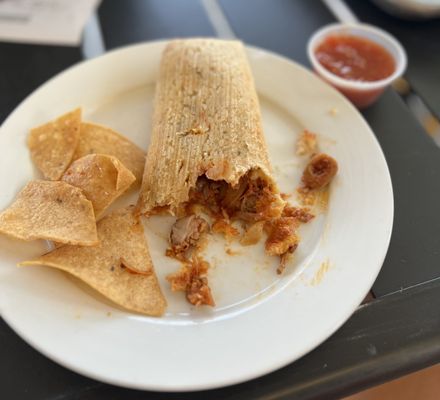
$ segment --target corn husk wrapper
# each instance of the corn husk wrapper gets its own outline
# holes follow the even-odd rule
[[[155,97],[151,142],[147,156],[138,208],[141,213],[148,214],[156,209],[167,207],[173,212],[183,203],[188,200],[190,189],[195,186],[197,178],[204,174],[211,180],[224,180],[232,186],[236,186],[241,178],[251,171],[257,171],[256,175],[262,176],[277,192],[276,186],[271,177],[271,171],[266,144],[263,134],[258,98],[244,48],[241,42],[210,39],[173,40],[165,49],[162,58]],[[280,205],[284,202],[279,198]]]

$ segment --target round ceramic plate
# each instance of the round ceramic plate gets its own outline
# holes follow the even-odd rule
[[[44,267],[16,268],[16,263],[47,251],[45,242],[23,243],[0,236],[0,309],[2,317],[22,338],[51,359],[77,372],[102,381],[133,388],[172,391],[207,389],[237,383],[266,374],[299,358],[321,343],[346,321],[370,289],[381,267],[389,243],[393,218],[393,202],[391,181],[383,154],[372,132],[356,109],[337,92],[305,69],[284,58],[256,48],[247,48],[261,103],[264,129],[276,179],[282,191],[292,195],[290,202],[296,203],[295,191],[308,158],[295,156],[295,141],[304,129],[317,133],[320,148],[337,159],[340,170],[331,186],[328,208],[300,230],[302,242],[282,277],[275,273],[278,259],[264,255],[262,244],[246,248],[213,235],[204,255],[210,263],[209,279],[217,306],[196,308],[189,306],[182,293],[171,293],[164,276],[178,268],[176,262],[164,256],[172,217],[155,217],[145,221],[146,233],[155,267],[169,307],[163,318],[152,318],[127,312],[116,307],[62,272]],[[0,209],[7,207],[27,181],[39,177],[31,162],[26,146],[28,129],[81,105],[84,119],[105,124],[121,132],[146,150],[149,142],[154,87],[164,42],[154,42],[124,48],[78,65],[55,77],[29,96],[2,125],[0,136]],[[135,201],[135,193],[113,206]]]

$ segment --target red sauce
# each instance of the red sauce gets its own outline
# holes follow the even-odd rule
[[[354,36],[344,35],[336,35],[327,37],[314,51],[319,62],[328,70],[334,74],[343,78],[351,80],[364,81],[375,81],[383,79],[391,75],[395,69],[395,62],[393,57],[385,48],[370,40]]]

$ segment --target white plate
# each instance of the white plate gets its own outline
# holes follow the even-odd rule
[[[319,216],[301,231],[302,243],[284,275],[280,277],[275,274],[276,258],[265,257],[261,245],[242,249],[238,244],[226,244],[218,237],[213,238],[205,256],[211,261],[210,280],[218,306],[213,309],[189,307],[181,293],[171,293],[163,276],[177,268],[177,264],[163,255],[171,218],[159,217],[146,221],[147,235],[156,269],[169,305],[167,315],[158,319],[128,313],[113,306],[61,272],[45,267],[16,268],[15,263],[46,251],[45,243],[23,243],[0,237],[0,309],[2,317],[22,338],[51,359],[79,373],[110,383],[134,388],[170,391],[206,389],[237,383],[268,373],[297,359],[321,343],[343,324],[360,303],[372,285],[380,269],[389,243],[393,217],[393,202],[391,181],[383,154],[372,132],[360,115],[340,94],[303,68],[284,58],[256,48],[247,48],[261,102],[265,132],[276,177],[283,192],[294,193],[306,160],[295,156],[295,140],[304,127],[319,134],[320,147],[338,160],[340,171],[332,185],[328,212]],[[79,105],[83,107],[85,119],[107,124],[125,134],[144,149],[148,146],[153,92],[164,41],[123,48],[74,67],[52,79],[27,98],[2,125],[0,136],[0,185],[0,209],[6,208],[26,182],[37,175],[25,145],[28,129]],[[225,255],[225,246],[240,251],[239,255]]]

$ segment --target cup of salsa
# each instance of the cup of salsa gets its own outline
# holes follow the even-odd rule
[[[403,74],[407,64],[407,58],[404,49],[396,39],[386,32],[378,28],[365,24],[333,24],[324,27],[317,31],[309,40],[307,50],[312,67],[319,76],[343,93],[351,102],[359,108],[364,108],[372,104],[382,93],[386,87]]]

